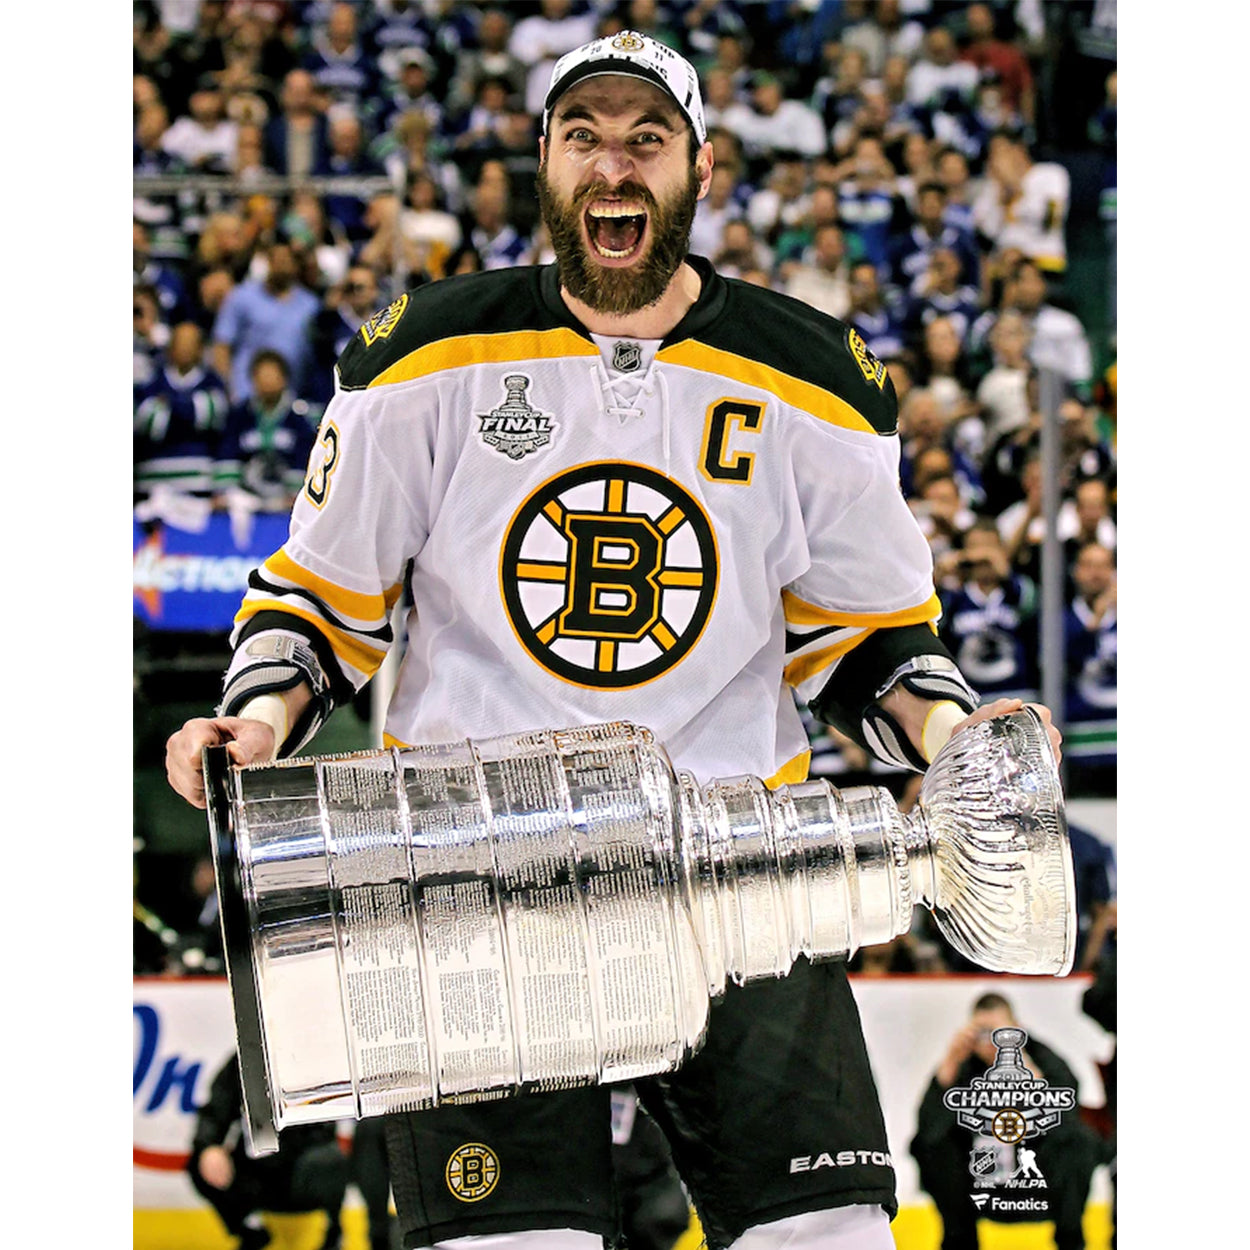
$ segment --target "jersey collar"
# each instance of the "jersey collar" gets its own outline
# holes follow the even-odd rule
[[[723,311],[728,293],[726,284],[707,259],[690,253],[685,260],[696,271],[701,281],[700,296],[679,322],[662,341],[661,348],[695,337],[715,321]],[[589,332],[574,316],[561,296],[557,263],[551,263],[539,269],[539,284],[542,303],[559,324],[570,328],[589,341],[594,342]]]

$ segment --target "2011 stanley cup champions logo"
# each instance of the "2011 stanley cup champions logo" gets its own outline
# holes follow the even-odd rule
[[[952,1086],[943,1096],[943,1104],[956,1114],[957,1123],[978,1135],[968,1162],[974,1189],[1046,1189],[1046,1181],[1028,1142],[1059,1126],[1063,1113],[1076,1110],[1076,1091],[1069,1087],[1052,1087],[1044,1078],[1037,1076],[1024,1064],[1023,1051],[1028,1035],[1023,1029],[1011,1027],[995,1029],[991,1036],[997,1052],[993,1065],[980,1077],[974,1077],[968,1086]],[[1047,1205],[1043,1200],[1027,1209],[1040,1210]],[[1004,1204],[995,1198],[996,1210]]]
[[[486,443],[516,460],[539,449],[550,441],[553,431],[552,414],[539,411],[528,403],[525,393],[532,381],[526,375],[514,374],[503,377],[505,398],[502,404],[488,413],[479,413],[480,433]]]

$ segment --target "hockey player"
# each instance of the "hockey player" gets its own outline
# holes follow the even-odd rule
[[[175,789],[202,807],[201,747],[225,741],[239,763],[292,754],[376,671],[391,641],[390,610],[406,583],[414,605],[398,684],[387,714],[388,741],[411,745],[621,718],[652,727],[676,765],[702,778],[752,772],[777,785],[804,777],[809,751],[792,692],[881,758],[919,771],[956,727],[1020,705],[978,703],[931,628],[938,612],[928,548],[899,491],[895,393],[885,370],[847,326],[786,297],[721,276],[686,247],[695,206],[710,184],[712,161],[694,67],[652,39],[626,30],[576,49],[555,63],[542,121],[540,201],[557,262],[448,279],[406,294],[367,323],[344,355],[287,543],[256,572],[238,615],[219,716],[191,721],[169,740],[168,771]],[[705,1047],[676,1073],[638,1082],[638,1095],[667,1136],[711,1247],[831,1245],[857,1250],[889,1247],[896,1191],[884,1125],[844,964],[800,961],[786,979],[731,988],[714,1008]],[[392,1117],[387,1151],[405,1246],[590,1248],[616,1236],[608,1089],[596,1086]]]

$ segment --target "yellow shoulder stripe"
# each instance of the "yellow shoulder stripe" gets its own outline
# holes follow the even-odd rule
[[[424,345],[405,356],[382,372],[367,385],[372,388],[419,379],[448,369],[486,363],[508,363],[526,360],[576,356],[598,356],[596,346],[568,328],[560,327],[548,330],[527,330],[493,334],[477,334],[454,336]]]
[[[658,361],[685,366],[718,374],[741,383],[773,393],[784,403],[807,412],[819,419],[838,426],[871,434],[877,433],[872,424],[852,406],[828,390],[794,377],[780,370],[732,352],[689,341],[659,350],[656,357]]]
[[[782,590],[784,616],[787,623],[799,626],[840,626],[876,628],[895,627],[937,620],[941,614],[941,603],[936,592],[926,601],[916,606],[887,613],[848,613],[822,608],[802,600],[787,590]]]

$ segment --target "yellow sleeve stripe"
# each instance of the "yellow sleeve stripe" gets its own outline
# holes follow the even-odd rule
[[[659,361],[715,373],[746,385],[773,393],[784,403],[807,412],[819,419],[840,427],[872,434],[877,433],[872,424],[853,407],[828,390],[794,377],[777,369],[734,353],[687,341],[660,350],[655,358]]]
[[[262,611],[271,610],[298,617],[316,628],[328,641],[336,657],[345,664],[367,676],[372,676],[380,666],[385,656],[385,651],[366,645],[350,634],[331,625],[313,612],[284,600],[270,598],[244,599],[244,601],[234,619],[236,627]]]
[[[810,764],[811,752],[809,748],[787,762],[776,772],[764,781],[764,785],[771,790],[783,785],[796,784],[806,780],[808,775]]]
[[[802,600],[787,590],[782,590],[784,618],[788,624],[799,626],[840,626],[878,628],[901,626],[937,620],[941,615],[941,604],[936,592],[923,604],[889,613],[845,613],[819,607]]]
[[[391,384],[419,379],[448,369],[486,363],[504,363],[572,356],[598,356],[597,347],[570,329],[562,327],[543,331],[529,330],[492,334],[479,334],[455,336],[427,344],[408,354],[382,372],[368,384],[370,389]]]
[[[844,656],[871,636],[872,630],[866,630],[848,638],[843,639],[825,648],[798,656],[787,665],[783,671],[783,678],[790,685],[797,688],[816,674]]]
[[[280,579],[294,583],[313,594],[336,614],[363,622],[384,621],[402,591],[402,582],[397,582],[380,594],[369,594],[348,590],[314,573],[295,561],[283,546],[265,562],[265,569]]]

